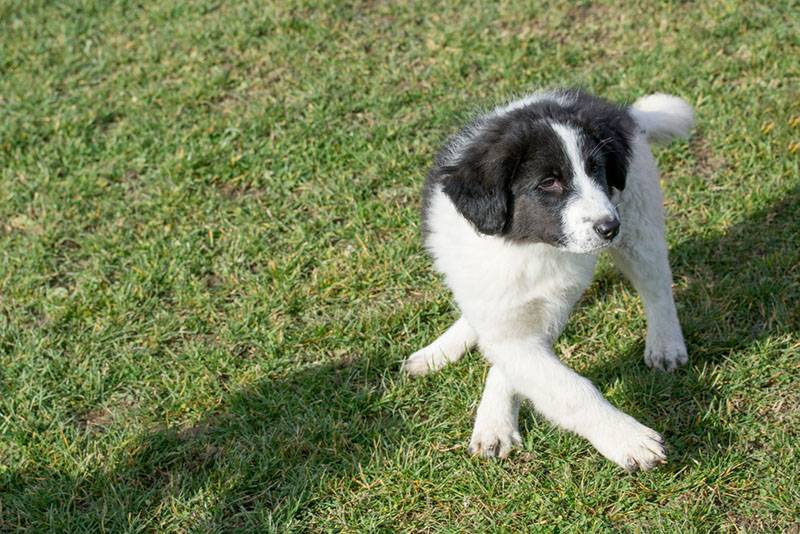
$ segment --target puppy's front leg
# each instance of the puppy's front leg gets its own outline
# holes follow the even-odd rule
[[[506,458],[513,447],[520,444],[521,440],[518,430],[519,401],[511,385],[500,370],[493,366],[489,371],[480,404],[477,411],[475,424],[469,448],[469,453],[486,457],[497,456],[501,458]]]
[[[612,406],[590,381],[579,375],[561,363],[553,352],[548,342],[538,338],[526,338],[514,340],[506,339],[492,343],[484,343],[483,350],[494,365],[492,369],[502,372],[508,384],[517,392],[530,399],[539,412],[553,422],[586,438],[607,458],[629,471],[646,470],[665,462],[666,457],[662,438],[659,434]]]
[[[620,237],[610,250],[613,261],[632,283],[642,298],[647,319],[647,333],[644,359],[647,366],[671,372],[688,362],[688,355],[677,313],[672,290],[672,276],[668,259],[668,252],[665,236],[663,208],[663,196],[659,187],[654,161],[649,157],[649,163],[655,176],[639,176],[625,193],[630,196],[619,207],[622,220],[635,221],[633,225],[625,225]]]
[[[464,317],[461,317],[437,339],[429,345],[411,355],[403,364],[403,370],[413,376],[420,376],[439,369],[461,358],[465,352],[473,347],[477,342],[477,334]]]

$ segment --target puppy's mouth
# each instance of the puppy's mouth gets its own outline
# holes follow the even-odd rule
[[[619,239],[619,234],[610,239],[600,239],[596,238],[584,239],[575,239],[575,236],[566,236],[558,241],[557,248],[569,252],[579,254],[596,254],[616,243]]]

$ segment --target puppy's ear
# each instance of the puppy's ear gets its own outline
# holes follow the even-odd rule
[[[600,117],[596,124],[598,137],[602,140],[602,151],[605,157],[606,167],[606,178],[609,185],[620,191],[624,189],[632,150],[631,144],[635,125],[632,119],[626,110],[614,107],[609,109]]]
[[[480,138],[472,142],[455,163],[442,168],[444,186],[443,191],[451,200],[459,212],[476,227],[479,232],[490,235],[502,233],[508,221],[510,209],[510,182],[516,169],[518,158],[512,157],[513,150],[498,132],[486,132]]]

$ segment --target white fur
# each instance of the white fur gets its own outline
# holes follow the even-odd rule
[[[667,142],[677,137],[687,138],[694,123],[694,114],[690,105],[684,100],[678,97],[661,93],[657,93],[640,98],[631,106],[631,113],[636,121],[646,134],[648,141],[653,142]]]
[[[465,351],[475,345],[477,341],[477,334],[463,317],[458,320],[443,334],[431,344],[416,352],[403,363],[404,370],[411,375],[423,375],[431,371],[437,370],[461,358]]]
[[[628,470],[647,469],[665,461],[663,442],[658,434],[612,406],[590,382],[562,364],[551,346],[562,330],[571,310],[592,279],[596,258],[593,254],[577,253],[543,244],[516,244],[499,237],[481,234],[463,217],[440,189],[431,195],[426,244],[462,312],[462,317],[441,337],[409,358],[404,369],[413,374],[423,374],[457,360],[465,350],[477,342],[491,367],[477,416],[469,450],[485,456],[505,456],[520,440],[516,426],[519,398],[529,399],[540,413],[556,424],[587,438],[604,456]],[[669,112],[655,103],[676,102],[676,97],[656,96],[639,100],[655,111],[638,110],[633,116],[645,131],[634,138],[626,188],[619,195],[619,214],[625,229],[609,248],[614,261],[631,280],[643,299],[647,318],[645,360],[648,365],[669,371],[688,360],[671,290],[671,277],[664,234],[664,220],[658,171],[647,140],[685,132],[686,114],[679,105],[671,107]],[[581,175],[583,165],[572,165],[579,170],[577,182],[584,189],[565,220],[574,237],[572,250],[596,250],[590,220],[616,209],[588,178]],[[576,136],[567,126],[553,125],[573,163],[580,159]],[[492,113],[503,113],[525,104],[511,104]]]
[[[497,456],[501,458],[507,457],[513,447],[521,443],[521,437],[518,431],[518,420],[519,400],[512,385],[498,368],[493,367],[489,370],[483,395],[477,411],[475,424],[469,447],[470,453],[486,457]]]

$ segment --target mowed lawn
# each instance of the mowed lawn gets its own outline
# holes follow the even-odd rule
[[[800,13],[796,2],[452,2],[64,1],[0,1],[0,530],[88,532],[331,531],[462,531],[799,532],[800,522]],[[606,259],[556,347],[565,362],[595,382],[613,403],[664,434],[670,446],[669,464],[632,477],[605,460],[585,440],[556,429],[524,407],[521,422],[524,445],[503,462],[469,458],[466,447],[487,367],[477,351],[437,374],[414,381],[399,375],[399,363],[446,328],[458,314],[420,244],[419,188],[437,147],[473,112],[530,89],[576,85],[625,103],[656,90],[681,95],[696,107],[698,126],[691,140],[656,149],[664,178],[674,289],[690,353],[690,365],[672,375],[649,371],[642,361],[645,321],[639,298]]]

